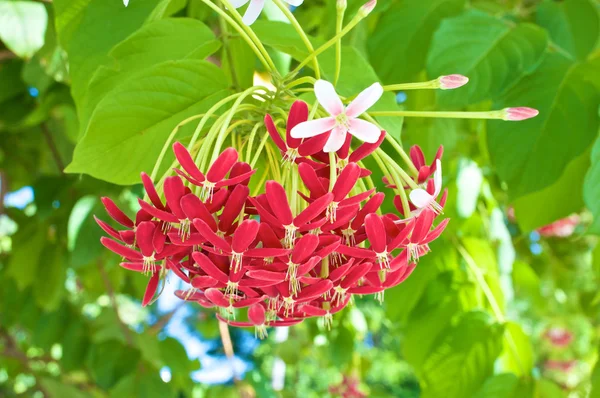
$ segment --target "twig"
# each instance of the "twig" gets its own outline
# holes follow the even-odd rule
[[[2,170],[0,170],[0,215],[5,213],[5,209],[4,200],[5,196],[8,191],[9,187],[8,186],[8,181],[6,175],[6,173]]]
[[[219,319],[219,331],[221,338],[225,354],[229,361],[232,369],[234,383],[238,384],[239,378],[235,369],[234,360],[234,355],[233,346],[231,338],[228,327],[226,323]]]
[[[112,285],[104,268],[102,261],[97,261],[97,266],[102,278],[105,285],[106,290],[111,302],[111,306],[112,306],[115,312],[118,323],[123,332],[126,341],[129,346],[133,346],[134,341],[130,330],[120,317],[118,305],[114,291]]]
[[[149,328],[149,332],[152,333],[157,333],[161,331],[168,323],[179,309],[181,309],[186,303],[185,301],[181,301],[175,308],[169,312],[160,317],[157,322],[156,322]]]
[[[12,59],[16,58],[16,55],[10,51],[8,50],[0,50],[0,62],[5,60]]]
[[[40,125],[40,126],[43,133],[45,137],[50,150],[52,154],[54,160],[61,174],[64,174],[64,169],[65,167],[60,156],[60,154],[57,148],[50,132],[45,122]]]

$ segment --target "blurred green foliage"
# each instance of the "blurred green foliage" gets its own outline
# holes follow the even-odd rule
[[[600,98],[599,5],[593,0],[540,1],[530,0],[381,0],[373,14],[344,38],[342,70],[338,88],[341,95],[352,96],[375,80],[390,84],[460,73],[470,76],[469,86],[449,92],[410,92],[400,107],[419,110],[448,109],[486,110],[506,106],[530,106],[540,109],[539,117],[521,123],[426,119],[380,119],[383,126],[406,146],[420,144],[430,160],[441,143],[444,147],[445,184],[451,192],[445,212],[452,220],[447,230],[405,283],[386,294],[384,306],[365,298],[335,317],[332,331],[313,319],[291,328],[286,339],[274,333],[244,358],[254,366],[241,380],[223,385],[202,385],[190,377],[202,364],[163,330],[177,309],[164,313],[155,306],[143,310],[139,304],[147,280],[118,268],[119,259],[98,244],[101,233],[91,216],[104,213],[98,198],[110,195],[132,213],[142,190],[136,184],[140,170],[150,171],[167,135],[184,118],[204,111],[230,91],[250,86],[253,69],[261,70],[254,55],[237,35],[221,30],[217,16],[199,0],[133,0],[126,9],[119,0],[56,0],[48,2],[0,0],[0,287],[0,396],[52,397],[327,397],[350,377],[358,381],[360,390],[372,397],[600,397],[600,367],[593,368],[598,358],[600,249],[593,234],[600,231],[598,130]],[[287,56],[300,62],[308,53],[288,23],[264,18],[252,27],[285,68]],[[335,0],[313,0],[299,7],[294,13],[317,47],[334,34]],[[193,333],[216,342],[215,355],[222,355],[214,313],[190,304],[185,326]],[[547,237],[531,231],[573,213],[582,214],[574,233],[568,237]],[[7,194],[31,186],[35,199],[23,208],[8,206]],[[550,327],[566,328],[574,337],[567,347],[556,347],[544,335]],[[326,79],[333,75],[335,54],[327,50],[320,58]],[[272,387],[274,364],[285,362],[283,385]],[[376,106],[387,111],[398,106],[390,92]],[[575,361],[567,371],[551,368],[552,361]],[[363,0],[348,0],[347,19],[355,13]],[[244,351],[243,334],[235,332],[234,351]],[[160,369],[170,368],[170,382],[162,381]],[[178,134],[183,140],[192,133],[186,126]],[[233,49],[232,61],[223,56],[227,47]]]

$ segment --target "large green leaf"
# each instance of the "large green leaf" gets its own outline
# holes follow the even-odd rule
[[[457,105],[465,105],[475,103],[490,98],[494,98],[513,85],[524,75],[531,72],[539,64],[547,45],[547,36],[543,29],[527,23],[515,25],[477,10],[472,10],[459,16],[444,20],[433,38],[427,62],[428,75],[432,78],[455,73],[466,75],[470,80],[468,85],[458,90],[439,91],[439,98],[442,103]]]
[[[533,192],[539,191],[549,186],[558,180],[573,159],[585,152],[597,135],[598,127],[598,107],[600,103],[600,93],[592,83],[598,76],[593,67],[598,65],[598,58],[591,64],[575,64],[556,53],[548,55],[538,70],[509,91],[496,105],[500,108],[510,106],[532,106],[541,112],[536,118],[512,124],[502,121],[489,121],[488,126],[488,147],[490,155],[499,175],[508,185],[510,196],[513,200]],[[566,138],[569,144],[565,145]]]
[[[341,96],[354,96],[375,82],[380,80],[373,68],[365,58],[354,47],[342,46],[342,65],[339,79],[336,89]],[[292,27],[287,23],[272,21],[257,21],[252,27],[265,44],[290,55],[298,61],[304,60],[308,55],[306,48]],[[323,78],[332,81],[335,74],[336,55],[333,46],[318,57],[320,67],[323,71]],[[399,140],[402,127],[402,119],[397,117],[377,117],[378,121],[385,130]],[[379,111],[386,110],[398,110],[394,93],[384,93],[383,97],[370,109]],[[311,39],[315,48],[324,43],[320,40]],[[308,67],[312,67],[312,63],[309,63]]]
[[[594,221],[590,228],[590,232],[597,234],[600,234],[600,160],[600,137],[594,144],[591,156],[592,164],[585,178],[583,196],[586,204],[594,216]]]
[[[590,164],[589,153],[589,149],[570,162],[559,179],[546,188],[519,198],[514,201],[514,208],[517,221],[522,230],[529,231],[552,222],[576,212],[580,211],[584,204],[583,200],[582,189],[588,168]],[[540,202],[544,204],[544,211],[539,211]],[[593,186],[586,183],[585,188]]]
[[[521,381],[513,374],[507,373],[495,375],[487,379],[481,388],[472,398],[529,398],[533,397],[533,389],[529,386]]]
[[[585,0],[567,0],[560,2],[542,2],[537,9],[536,16],[536,22],[541,26],[547,29],[553,42],[564,50],[568,52],[576,58],[583,59],[595,48],[600,32],[600,19],[597,2]]]
[[[130,184],[138,182],[140,171],[151,171],[155,161],[171,130],[184,119],[196,114],[201,114],[225,95],[227,85],[225,77],[220,69],[209,62],[198,60],[167,61],[148,69],[116,88],[99,103],[91,118],[85,135],[76,147],[72,163],[65,170],[71,173],[86,173],[100,179],[119,184]]]
[[[96,69],[101,65],[109,63],[110,59],[107,54],[113,46],[123,40],[141,26],[161,0],[132,1],[128,7],[124,7],[121,1],[87,0],[53,0],[55,15],[55,25],[60,44],[67,52],[69,56],[69,69],[71,77],[71,87],[75,101],[79,105],[88,88],[89,81]]]
[[[369,58],[377,73],[386,84],[406,82],[414,79],[419,72],[424,69],[426,60],[433,34],[438,27],[442,19],[458,14],[463,9],[465,0],[403,0],[397,2],[384,13],[378,22],[376,28],[368,42]]]
[[[43,4],[30,1],[14,1],[0,0],[0,39],[5,45],[9,49],[20,57],[29,58],[44,45],[44,38],[48,21],[48,17],[45,6]]]
[[[111,90],[142,72],[146,69],[163,62],[187,59],[203,59],[215,52],[221,46],[212,32],[206,25],[199,21],[186,18],[170,18],[149,23],[115,46],[108,55],[112,58],[112,62],[98,68],[91,79],[87,93],[79,110],[82,132],[86,129],[89,118],[97,105]]]
[[[494,323],[488,315],[482,312],[475,311],[464,314],[456,325],[442,334],[436,343],[436,347],[424,363],[420,378],[423,389],[422,397],[468,397],[480,388],[486,378],[492,374],[494,361],[500,353],[503,329],[500,325]]]

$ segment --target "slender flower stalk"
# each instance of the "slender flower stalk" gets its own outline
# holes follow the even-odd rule
[[[336,5],[336,28],[335,32],[336,36],[340,34],[341,30],[342,30],[344,17],[347,6],[347,0],[337,0]],[[342,49],[341,36],[337,41],[335,45],[336,55],[336,66],[333,84],[337,85],[340,75],[341,69],[342,53]]]
[[[406,83],[396,84],[383,86],[384,91],[392,91],[426,89],[440,89],[445,90],[458,88],[468,83],[469,79],[465,76],[454,74],[455,75],[440,76],[439,78],[424,82]]]
[[[477,112],[459,111],[376,111],[370,112],[370,116],[390,116],[413,117],[440,118],[473,119],[494,119],[516,121],[525,120],[537,116],[538,112],[536,109],[522,107],[520,108],[506,108],[502,110]],[[516,109],[525,110],[523,111],[516,111]]]

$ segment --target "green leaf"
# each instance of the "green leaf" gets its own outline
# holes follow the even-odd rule
[[[473,311],[463,315],[455,326],[445,332],[436,343],[436,347],[426,360],[421,373],[422,398],[445,396],[452,397],[465,397],[470,396],[481,387],[486,378],[492,374],[494,362],[502,349],[502,327],[492,322],[491,318],[483,312]]]
[[[506,373],[495,375],[487,379],[481,389],[472,398],[528,398],[532,397],[532,392],[530,387],[526,384],[520,381],[514,374]]]
[[[145,25],[126,39],[115,46],[108,55],[113,61],[98,68],[89,83],[89,87],[81,105],[80,112],[82,132],[86,129],[92,113],[100,101],[112,90],[147,69],[163,62],[187,59],[203,59],[215,52],[221,46],[212,32],[206,25],[199,21],[187,18],[170,18],[149,23]]]
[[[537,192],[518,198],[514,203],[515,214],[518,223],[523,231],[530,231],[541,226],[545,225],[576,212],[580,211],[584,204],[583,199],[582,187],[584,187],[584,182],[590,163],[588,150],[568,164],[564,172],[559,179],[549,186]],[[544,212],[538,211],[540,203],[544,203]]]
[[[61,343],[62,349],[62,355],[60,362],[63,371],[68,372],[79,369],[86,357],[90,343],[88,335],[88,329],[85,323],[79,320],[73,320],[67,326]]]
[[[593,147],[591,155],[591,166],[585,177],[583,195],[585,203],[592,213],[594,217],[593,223],[590,227],[589,231],[596,234],[600,234],[600,201],[597,199],[600,198],[600,138],[595,140],[596,141]]]
[[[532,72],[541,60],[547,45],[547,36],[544,30],[532,24],[526,23],[515,25],[477,10],[472,10],[457,17],[444,20],[434,35],[427,62],[428,76],[433,79],[443,75],[456,73],[466,75],[470,80],[467,86],[456,90],[438,91],[441,103],[456,105],[466,105],[479,102],[486,99],[496,97],[521,79],[524,75]]]
[[[114,385],[123,377],[135,371],[140,355],[139,351],[133,348],[122,345],[119,341],[111,340],[98,344],[94,344],[91,349],[87,359],[87,363],[96,382],[102,389],[109,389]]]
[[[39,260],[43,252],[48,232],[45,226],[38,226],[30,224],[17,232],[13,239],[13,247],[11,256],[9,260],[7,272],[16,282],[17,287],[21,290],[31,285],[37,278]]]
[[[600,103],[600,93],[593,84],[599,75],[593,71],[599,63],[600,59],[588,64],[575,64],[558,54],[548,54],[540,67],[530,76],[511,89],[495,107],[500,108],[511,106],[529,106],[538,109],[541,113],[535,118],[508,125],[506,121],[488,121],[488,148],[493,162],[501,179],[508,183],[509,195],[513,200],[548,187],[558,180],[572,160],[586,151],[596,137],[598,130],[598,107]],[[565,132],[569,132],[568,137],[569,145],[564,144]]]
[[[594,49],[600,34],[600,18],[597,4],[587,0],[567,0],[560,2],[543,2],[538,6],[536,14],[536,22],[548,31],[553,42],[569,53],[574,57],[580,59],[585,59],[590,52]]]
[[[48,21],[48,17],[45,6],[43,4],[30,1],[12,1],[2,0],[0,3],[0,39],[4,42],[5,46],[20,57],[25,58],[29,58],[44,45],[44,38]]]
[[[151,171],[161,149],[172,129],[185,118],[202,113],[226,95],[226,79],[221,70],[213,64],[198,60],[185,60],[165,62],[148,69],[116,88],[99,103],[90,120],[85,136],[76,146],[72,163],[65,170],[70,173],[86,173],[103,180],[119,184],[132,184],[138,182],[140,171]]]
[[[534,366],[534,354],[532,345],[528,335],[524,332],[522,328],[519,324],[512,322],[505,323],[506,330],[504,337],[504,351],[501,356],[500,360],[502,364],[502,369],[507,372],[511,372],[519,376],[524,377],[530,376]]]
[[[62,383],[61,381],[49,378],[44,378],[40,381],[45,390],[49,395],[51,397],[58,397],[81,398],[90,398],[91,395],[82,391],[76,387],[71,385]]]
[[[88,88],[90,78],[99,66],[110,62],[108,55],[111,48],[142,26],[146,19],[158,4],[160,0],[132,1],[128,7],[124,7],[121,1],[63,0],[53,0],[55,15],[55,25],[60,44],[67,52],[69,56],[69,68],[72,92],[76,103],[80,104]]]
[[[377,73],[386,84],[407,82],[413,80],[424,67],[432,38],[442,19],[458,14],[464,8],[465,0],[406,0],[397,2],[386,11],[381,17],[374,32],[368,42],[369,58]]]
[[[38,260],[39,262],[34,283],[34,295],[37,305],[41,308],[48,311],[56,309],[65,291],[64,286],[66,275],[66,263],[62,246],[56,242],[47,242]]]
[[[0,64],[0,86],[2,89],[0,92],[0,103],[10,99],[26,91],[26,87],[21,78],[21,70],[23,66],[23,62],[17,59],[6,61]]]

